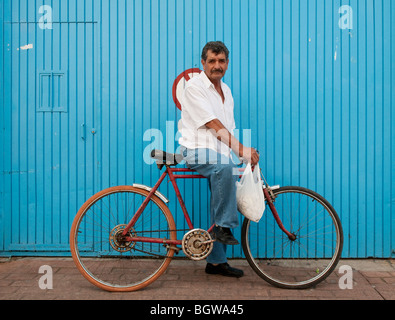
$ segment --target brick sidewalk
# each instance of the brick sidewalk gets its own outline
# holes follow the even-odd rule
[[[244,269],[245,276],[239,279],[228,278],[204,274],[205,262],[198,262],[179,260],[173,261],[164,275],[148,287],[138,292],[124,293],[111,293],[100,290],[83,278],[76,268],[71,258],[18,258],[8,259],[0,258],[0,300],[147,300],[273,300],[288,299],[311,300],[395,300],[395,260],[341,260],[338,266],[347,265],[353,267],[353,289],[340,290],[339,285],[339,279],[342,275],[337,270],[327,279],[315,288],[304,290],[287,290],[276,288],[267,283],[255,274],[246,261],[240,260],[231,261],[230,265]],[[43,265],[51,266],[53,273],[53,289],[40,290],[38,283],[41,276],[38,269]]]

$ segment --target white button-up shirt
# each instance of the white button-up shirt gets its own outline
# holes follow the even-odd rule
[[[224,102],[212,83],[203,70],[200,75],[193,78],[187,82],[184,94],[181,100],[182,110],[181,119],[179,123],[179,130],[182,136],[179,141],[180,145],[190,149],[207,148],[223,154],[229,157],[231,156],[231,151],[229,147],[217,139],[211,130],[204,125],[215,119],[219,120],[229,132],[233,135],[236,127],[234,117],[234,101],[229,87],[221,80],[221,85],[225,98]]]

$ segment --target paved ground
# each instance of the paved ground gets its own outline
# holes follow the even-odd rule
[[[246,261],[240,260],[231,261],[231,265],[244,269],[245,277],[238,279],[234,279],[208,275],[204,273],[205,262],[182,261],[178,260],[173,261],[165,274],[150,286],[138,292],[126,293],[110,293],[101,290],[92,285],[82,277],[76,268],[71,258],[14,258],[10,259],[0,258],[0,300],[145,300],[149,301],[166,300],[239,300],[279,300],[288,299],[311,300],[395,300],[395,260],[341,260],[338,267],[345,265],[351,266],[353,270],[353,289],[339,289],[339,280],[342,275],[337,270],[326,280],[314,289],[300,290],[287,290],[275,288],[258,277],[248,265]],[[39,273],[39,268],[44,265],[52,267],[53,277],[53,288],[42,290],[39,286],[39,281],[43,274]]]

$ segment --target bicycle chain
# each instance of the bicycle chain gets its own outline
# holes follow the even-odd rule
[[[141,233],[145,233],[162,232],[176,232],[181,231],[185,232],[186,231],[190,231],[190,229],[178,229],[174,230],[157,230],[141,231],[133,231],[138,234]]]
[[[181,231],[179,232],[192,231],[189,229],[177,229],[175,230],[158,230],[140,231],[134,231],[134,232],[136,235],[144,233],[164,232],[176,232]],[[166,255],[157,254],[133,247],[132,250],[133,250],[147,254],[152,256],[164,258],[170,256]],[[173,255],[172,259],[177,260],[183,260],[186,258],[180,257],[174,257]],[[178,251],[182,250],[180,247]],[[135,257],[138,258],[140,257]]]

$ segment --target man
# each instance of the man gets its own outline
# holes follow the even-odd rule
[[[180,140],[181,150],[188,167],[195,170],[200,174],[208,178],[211,195],[210,211],[212,223],[215,224],[214,233],[215,240],[213,250],[207,260],[206,272],[210,274],[217,274],[234,277],[243,277],[243,271],[229,266],[226,256],[226,246],[239,244],[230,230],[239,226],[236,199],[236,183],[238,176],[233,169],[238,167],[231,161],[231,151],[253,165],[258,164],[259,156],[255,149],[244,147],[234,136],[235,123],[233,110],[234,103],[230,88],[222,80],[228,68],[229,62],[229,51],[222,42],[210,42],[203,48],[202,57],[203,72],[198,76],[192,79],[187,83],[182,101],[181,132],[182,136]]]

